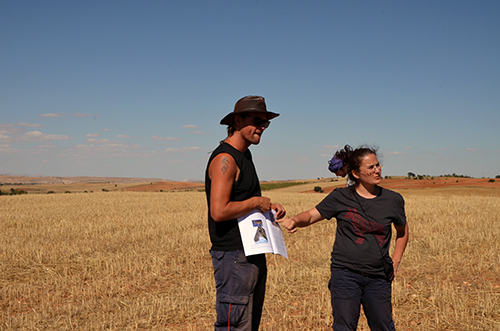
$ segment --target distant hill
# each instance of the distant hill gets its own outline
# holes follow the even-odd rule
[[[89,183],[114,183],[119,184],[152,182],[167,181],[166,180],[157,178],[139,178],[117,177],[102,177],[80,176],[61,177],[41,176],[30,176],[8,175],[0,175],[0,184],[5,185],[47,184],[66,184]]]

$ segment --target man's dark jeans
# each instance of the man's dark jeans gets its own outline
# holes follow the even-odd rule
[[[243,251],[232,251],[228,252],[220,251],[210,251],[212,258],[217,295],[216,302],[217,321],[214,325],[216,330],[237,330],[254,331],[258,330],[261,318],[264,300],[267,274],[267,268],[265,254],[246,256]]]

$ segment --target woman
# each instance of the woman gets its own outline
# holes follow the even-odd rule
[[[331,255],[331,277],[329,285],[334,316],[333,330],[356,330],[362,305],[371,330],[396,330],[392,317],[391,284],[397,271],[408,241],[408,229],[402,195],[378,186],[382,178],[380,165],[375,149],[360,147],[350,153],[347,162],[348,177],[355,182],[354,186],[336,189],[315,207],[296,216],[278,221],[292,234],[300,227],[305,227],[325,219],[337,218],[336,238]],[[388,255],[392,232],[391,225],[395,227],[397,235],[394,253],[391,259]],[[383,257],[392,262],[393,271],[384,269]]]
[[[353,150],[349,145],[345,145],[343,149],[336,151],[332,159],[328,161],[329,165],[328,169],[337,176],[342,177],[346,177],[347,173],[347,162],[349,155]],[[347,181],[347,186],[351,186],[354,185],[354,182],[348,178]]]

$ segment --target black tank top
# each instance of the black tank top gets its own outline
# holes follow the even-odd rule
[[[258,177],[252,160],[252,156],[249,149],[243,153],[228,144],[223,142],[215,149],[209,159],[205,175],[205,188],[208,206],[208,224],[210,237],[212,244],[212,250],[227,251],[243,250],[243,246],[236,218],[234,219],[220,222],[216,222],[212,219],[210,209],[210,203],[211,181],[208,170],[211,163],[215,156],[221,153],[226,153],[232,156],[240,170],[239,176],[233,185],[230,201],[242,201],[255,196],[261,196],[261,191]]]

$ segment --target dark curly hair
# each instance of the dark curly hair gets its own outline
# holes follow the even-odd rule
[[[341,160],[344,167],[347,165],[350,153],[354,152],[353,151],[352,147],[348,145],[345,145],[344,148],[335,152],[334,156]]]

